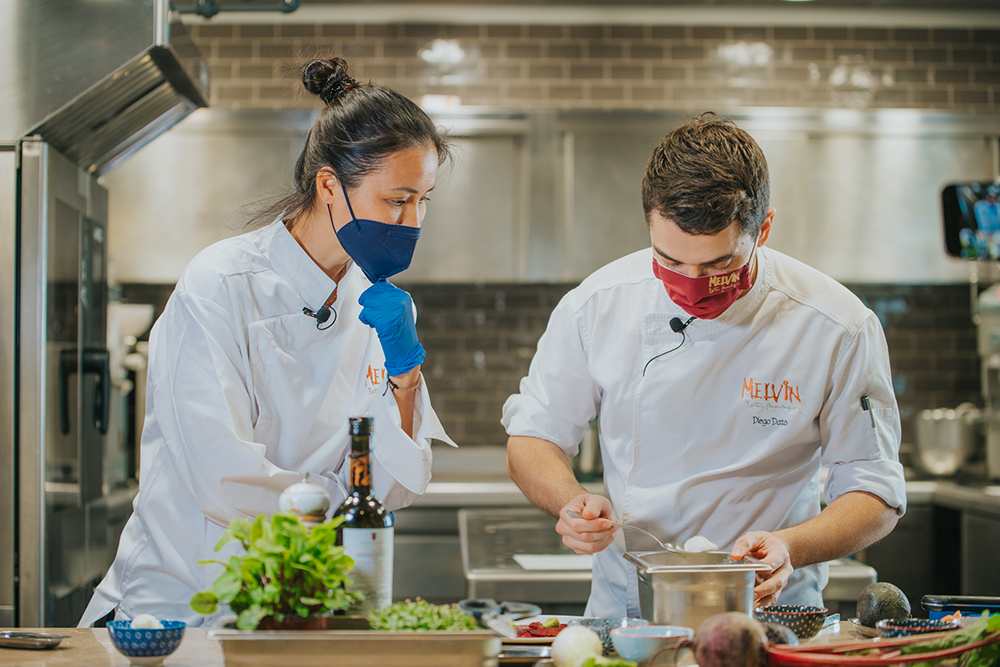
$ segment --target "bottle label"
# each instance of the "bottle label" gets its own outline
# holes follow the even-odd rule
[[[371,487],[370,468],[370,458],[368,452],[362,455],[352,454],[351,459],[351,485],[356,489],[359,487]]]
[[[366,600],[350,609],[352,614],[366,614],[372,610],[388,607],[392,601],[393,527],[372,529],[368,528],[343,528],[343,542],[346,554],[355,560],[355,566],[347,575],[352,583],[347,589],[364,593]]]

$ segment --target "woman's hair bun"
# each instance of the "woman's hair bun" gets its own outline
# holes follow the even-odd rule
[[[348,75],[348,65],[346,61],[338,56],[330,59],[315,59],[303,65],[301,77],[304,86],[309,92],[318,96],[327,104],[343,92],[357,85],[356,81]]]

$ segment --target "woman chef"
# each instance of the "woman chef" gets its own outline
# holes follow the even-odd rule
[[[116,609],[116,618],[130,619],[140,612],[199,625],[206,621],[188,607],[192,594],[209,586],[217,573],[195,563],[218,556],[212,549],[231,519],[276,512],[279,494],[309,471],[310,480],[325,486],[335,507],[345,496],[349,481],[347,418],[371,415],[375,421],[373,472],[375,494],[391,509],[407,506],[423,492],[431,476],[431,437],[450,442],[433,410],[419,371],[425,354],[417,338],[411,297],[386,280],[408,267],[439,166],[447,154],[447,142],[419,106],[398,93],[375,84],[360,84],[347,75],[347,62],[336,59],[311,61],[302,69],[303,86],[326,103],[311,129],[294,169],[294,190],[275,205],[264,228],[211,245],[187,266],[151,335],[146,420],[142,435],[141,486],[112,567],[96,591],[79,625],[86,628]]]

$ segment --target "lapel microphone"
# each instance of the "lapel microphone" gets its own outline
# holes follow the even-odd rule
[[[323,305],[315,312],[307,307],[303,307],[302,312],[307,316],[314,318],[316,321],[316,328],[321,331],[328,329],[333,326],[337,319],[337,311],[331,307],[336,303],[339,286],[339,281],[343,280],[349,265],[345,265],[335,278],[336,283],[333,290]],[[322,326],[331,318],[331,312],[333,318],[326,326]]]
[[[672,331],[676,333],[682,333],[692,322],[696,318],[692,316],[685,323],[678,317],[674,317],[669,321],[669,325]]]
[[[656,359],[679,349],[684,343],[686,339],[685,329],[696,319],[693,315],[687,321],[683,321],[678,317],[673,317],[669,322],[669,326],[674,333],[680,333],[682,337],[680,342],[677,346],[655,356],[648,361],[645,365],[642,372],[643,377],[650,364]]]
[[[325,304],[317,311],[313,311],[307,307],[303,307],[302,312],[306,315],[317,320],[316,326],[318,330],[325,330],[333,326],[337,318],[337,312]],[[331,317],[331,313],[333,317],[328,325],[322,327]]]

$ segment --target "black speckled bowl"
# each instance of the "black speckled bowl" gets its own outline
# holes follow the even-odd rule
[[[795,605],[775,605],[777,606],[756,607],[753,614],[754,618],[763,623],[773,623],[785,626],[791,629],[800,640],[806,640],[816,635],[822,627],[827,613],[827,608]]]
[[[957,629],[961,626],[957,621],[911,619],[901,621],[888,619],[880,621],[875,625],[881,637],[888,638],[945,631]]]

